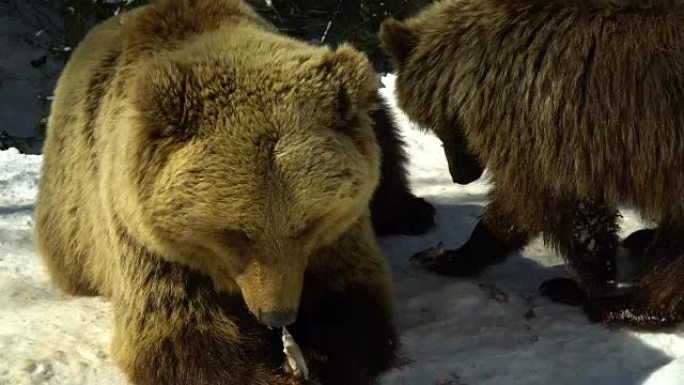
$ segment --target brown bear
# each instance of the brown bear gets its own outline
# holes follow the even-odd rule
[[[380,38],[397,71],[396,92],[398,103],[411,119],[432,130],[442,140],[453,172],[462,174],[461,164],[475,176],[479,168],[470,161],[474,153],[489,172],[493,185],[485,211],[468,242],[459,248],[417,261],[427,268],[445,275],[466,276],[479,274],[486,266],[499,262],[540,233],[560,251],[574,271],[576,280],[558,279],[544,283],[542,291],[556,301],[580,301],[593,319],[616,325],[658,328],[684,319],[684,89],[684,2],[673,0],[551,0],[447,0],[434,4],[404,23],[389,18],[381,25]],[[632,206],[644,217],[659,223],[659,229],[637,233],[624,244],[632,253],[623,254],[618,235],[618,206]]]
[[[36,210],[36,241],[54,283],[73,295],[103,295],[111,298],[114,310],[113,358],[134,385],[221,385],[369,384],[394,362],[398,342],[392,320],[392,288],[387,263],[377,247],[368,206],[380,178],[380,153],[372,119],[379,102],[376,75],[365,56],[346,44],[336,49],[316,47],[281,35],[239,0],[156,0],[152,4],[112,18],[95,27],[73,53],[58,82],[48,128]],[[312,374],[308,380],[282,369],[285,358],[279,328],[286,326],[301,349]]]

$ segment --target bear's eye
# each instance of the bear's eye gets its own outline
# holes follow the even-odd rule
[[[319,228],[322,222],[322,217],[317,219],[311,219],[306,222],[305,226],[292,230],[291,235],[292,233],[291,239],[303,239],[312,236],[315,231]]]

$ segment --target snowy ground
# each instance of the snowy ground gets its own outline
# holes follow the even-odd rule
[[[382,385],[478,385],[482,384],[539,385],[587,384],[654,385],[684,384],[684,329],[647,335],[611,330],[588,323],[580,310],[551,303],[537,295],[537,287],[543,280],[565,273],[559,260],[538,241],[507,262],[491,269],[479,280],[441,278],[412,268],[408,262],[409,255],[443,241],[447,247],[457,246],[466,240],[481,211],[488,186],[484,180],[463,188],[451,183],[440,143],[434,137],[420,133],[398,114],[411,156],[411,180],[416,192],[438,206],[438,229],[424,237],[391,237],[379,241],[393,265],[396,280],[397,320],[402,333],[406,366],[388,373],[382,380]],[[108,359],[108,346],[111,336],[111,313],[109,305],[102,299],[66,297],[51,286],[42,268],[33,243],[33,206],[41,158],[10,151],[0,152],[0,385],[125,385],[123,377]],[[638,220],[628,213],[624,226],[628,232],[640,227]],[[392,78],[386,77],[386,94],[390,94]],[[13,100],[6,94],[3,100]],[[13,122],[4,118],[0,122]]]

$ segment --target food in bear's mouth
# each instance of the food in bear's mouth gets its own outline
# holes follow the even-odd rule
[[[309,370],[305,360],[299,347],[293,337],[284,326],[282,329],[283,353],[284,352],[286,356],[286,367],[294,376],[306,379],[309,379]]]

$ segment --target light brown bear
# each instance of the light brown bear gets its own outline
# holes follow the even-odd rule
[[[684,3],[680,0],[447,0],[436,3],[408,21],[386,20],[381,27],[381,41],[396,65],[398,103],[411,119],[434,131],[442,139],[453,173],[460,174],[461,160],[475,154],[488,170],[493,182],[490,200],[469,241],[459,249],[419,260],[428,268],[445,275],[477,275],[489,265],[499,262],[540,233],[566,257],[576,280],[556,279],[543,284],[543,292],[558,301],[582,303],[593,319],[611,324],[652,328],[684,321],[684,82]],[[632,206],[645,217],[659,223],[659,230],[636,233],[622,244],[632,252],[620,259],[617,206]]]
[[[386,262],[376,246],[368,206],[379,180],[380,154],[370,117],[378,103],[376,76],[365,56],[347,45],[334,50],[312,46],[280,35],[239,0],[162,0],[106,21],[92,30],[74,53],[57,84],[48,130],[36,211],[36,240],[55,284],[73,295],[106,295],[113,301],[115,326],[112,350],[114,360],[135,385],[289,385],[310,383],[281,369],[284,359],[279,331],[268,328],[287,325],[306,357],[314,379],[323,384],[367,385],[393,363],[397,341],[392,321],[391,281]]]

